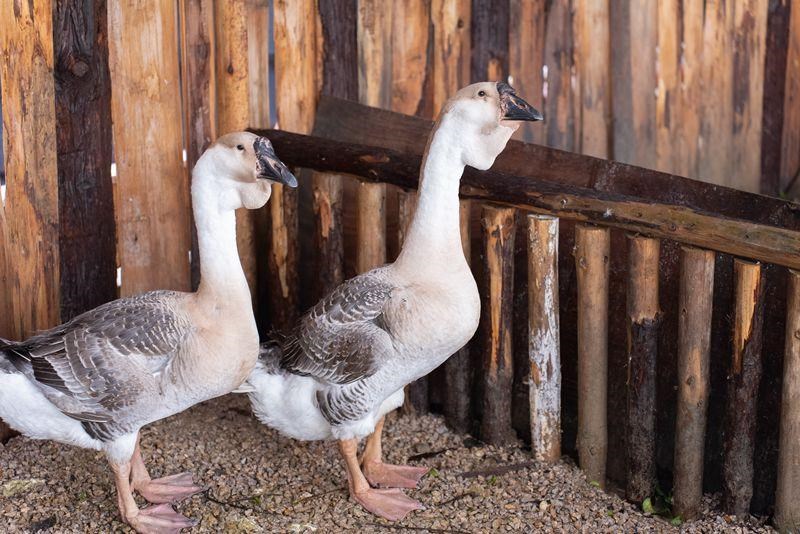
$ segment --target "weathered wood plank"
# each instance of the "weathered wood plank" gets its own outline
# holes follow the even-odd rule
[[[274,4],[274,27],[277,119],[281,128],[295,132],[309,132],[313,124],[319,85],[321,31],[318,11],[314,0],[289,1],[285,0],[276,0]],[[275,328],[286,329],[292,324],[298,313],[298,200],[296,191],[276,183],[269,203],[270,221],[268,251],[268,302],[269,316]]]
[[[610,37],[609,2],[602,0],[575,0],[573,21],[575,45],[575,67],[578,74],[578,88],[575,97],[576,113],[580,118],[580,123],[576,125],[576,148],[580,153],[603,158],[609,157],[611,141],[610,128],[611,122]]]
[[[715,256],[713,251],[684,247],[681,254],[681,271],[679,301],[678,397],[677,418],[675,433],[674,490],[674,512],[687,520],[697,516],[702,496],[705,440],[708,402],[710,387],[710,345],[713,301]]]
[[[603,192],[492,171],[480,172],[467,168],[462,179],[461,195],[468,198],[494,201],[538,212],[616,227],[654,237],[663,238],[794,268],[800,268],[800,242],[796,231],[745,220],[723,218],[717,214],[675,205],[664,205],[632,196]],[[271,139],[285,161],[325,171],[344,172],[361,176],[364,180],[385,182],[411,189],[416,187],[415,169],[420,167],[421,153],[396,152],[382,148],[361,146],[315,137],[294,135],[277,131],[259,131]],[[789,203],[749,194],[755,203],[763,200],[776,207],[778,213],[783,208],[791,212]],[[751,219],[762,218],[763,214],[747,212]]]
[[[578,307],[577,329],[578,333],[578,427],[577,446],[580,466],[589,481],[605,487],[608,435],[607,420],[608,298],[610,231],[605,228],[577,225],[575,237],[575,256],[577,277]]]
[[[504,81],[508,74],[509,28],[509,0],[472,0],[471,9],[471,56],[470,76],[472,82],[491,81]]]
[[[538,103],[543,102],[544,77],[543,73],[546,29],[546,0],[509,0],[509,69],[510,83],[520,94],[524,94],[529,101]],[[546,137],[546,129],[534,123],[524,123],[515,134],[514,138],[526,142],[543,143]]]
[[[576,115],[575,95],[572,90],[572,72],[574,68],[574,45],[572,11],[570,7],[570,0],[554,0],[548,4],[546,19],[545,56],[544,63],[548,66],[547,83],[547,98],[544,103],[546,143],[549,146],[569,151],[576,151],[576,129],[579,119]]]
[[[733,353],[728,375],[728,389],[726,405],[723,480],[723,507],[727,513],[743,516],[749,514],[750,504],[753,492],[753,456],[755,443],[757,400],[762,367],[761,357],[764,308],[764,283],[760,264],[737,259],[734,263],[734,274],[736,281],[735,312],[733,334]]]
[[[511,398],[513,375],[512,316],[513,304],[515,209],[487,205],[483,207],[481,221],[485,254],[482,299],[482,323],[483,332],[482,371],[481,375],[482,387],[480,436],[483,441],[493,444],[502,444],[513,440],[515,436],[511,424]]]
[[[791,532],[800,530],[800,509],[797,505],[800,494],[800,436],[800,273],[790,270],[788,286],[786,332],[786,347],[784,357],[783,390],[781,406],[780,437],[777,484],[774,523],[781,532]]]
[[[561,371],[559,314],[558,253],[558,242],[559,222],[557,218],[544,215],[527,215],[528,247],[528,315],[529,319],[530,397],[531,448],[535,459],[550,462],[557,462],[561,455]]]
[[[445,102],[459,89],[469,84],[470,76],[471,7],[470,0],[431,0],[431,21],[433,28],[432,118],[437,116]]]
[[[5,208],[7,273],[11,304],[11,337],[20,338],[29,336],[37,331],[60,323],[59,178],[57,173],[56,132],[53,32],[53,3],[48,0],[37,0],[24,3],[3,2],[0,8],[0,84],[3,107],[4,164],[7,183]]]
[[[250,127],[266,128],[270,127],[269,56],[269,32],[270,28],[269,11],[269,0],[246,0],[247,48],[248,66],[247,70],[249,113],[248,119]]]
[[[781,190],[788,193],[793,198],[800,198],[800,37],[800,9],[793,9],[791,13],[787,59],[787,76],[785,89],[783,133],[782,137]]]
[[[109,70],[106,2],[99,0],[83,0],[57,3],[53,7],[53,26],[56,131],[57,153],[60,241],[59,245],[60,309],[62,321],[116,298],[116,237],[111,170],[112,152],[111,117],[111,86]]]
[[[659,240],[638,236],[628,236],[628,284],[627,293],[628,347],[627,474],[626,496],[631,502],[641,502],[653,494],[656,480],[656,371],[659,325],[661,318],[659,303],[659,266],[660,244]]]
[[[181,111],[177,41],[174,37],[176,11],[174,3],[163,0],[144,11],[135,0],[121,0],[109,4],[109,47],[112,84],[112,111],[115,155],[117,167],[116,206],[119,259],[122,267],[122,294],[127,295],[158,288],[186,290],[190,288],[189,251],[191,247],[191,217],[188,182],[182,159]]]
[[[768,0],[768,6],[764,66],[762,115],[761,130],[761,174],[759,191],[763,194],[778,195],[781,190],[782,135],[783,131],[787,79],[792,75],[787,72],[790,28],[792,3],[785,0]]]
[[[210,0],[181,0],[179,6],[181,36],[183,100],[185,104],[184,113],[184,134],[186,138],[186,167],[191,181],[191,172],[196,162],[217,135],[216,128],[215,75],[214,77],[213,6]],[[199,286],[200,278],[200,259],[196,232],[196,228],[192,224],[191,239],[191,286],[194,291]]]

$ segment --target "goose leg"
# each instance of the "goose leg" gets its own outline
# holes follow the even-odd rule
[[[192,474],[188,472],[172,475],[157,479],[151,479],[142,458],[139,443],[138,436],[131,463],[131,486],[150,503],[161,504],[174,504],[206,489],[194,483]]]
[[[419,481],[429,470],[430,468],[404,465],[395,465],[383,463],[382,458],[381,436],[385,418],[381,418],[377,424],[374,431],[367,439],[362,460],[362,467],[364,475],[371,485],[378,487],[401,488],[416,488]]]
[[[349,485],[350,496],[370,512],[376,515],[392,521],[403,519],[409,512],[423,508],[422,504],[408,497],[400,489],[377,489],[370,487],[360,468],[357,456],[357,439],[339,440],[339,450],[345,462]]]
[[[121,464],[111,463],[115,478],[119,511],[123,520],[139,533],[144,534],[177,534],[182,529],[194,526],[195,522],[175,512],[169,504],[162,504],[139,509],[134,500],[130,481],[131,473],[131,462],[126,462]]]

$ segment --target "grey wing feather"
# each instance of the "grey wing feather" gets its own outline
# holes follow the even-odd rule
[[[148,379],[166,367],[191,331],[191,325],[184,319],[177,317],[166,303],[173,296],[174,292],[158,291],[111,302],[81,315],[63,325],[36,335],[5,350],[12,362],[20,371],[32,374],[34,381],[40,385],[48,398],[66,414],[83,421],[104,422],[111,420],[114,412],[136,403],[138,393],[142,392]]]
[[[391,335],[383,319],[384,309],[392,294],[393,288],[378,269],[346,281],[314,306],[301,320],[297,328],[282,343],[281,368],[297,374],[307,375],[332,384],[346,384],[375,374],[380,356],[392,344]]]

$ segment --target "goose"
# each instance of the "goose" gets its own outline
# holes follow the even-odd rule
[[[228,393],[242,384],[255,364],[259,353],[259,339],[251,304],[251,296],[237,252],[235,213],[236,208],[258,209],[269,200],[272,180],[296,188],[297,180],[277,157],[269,141],[246,131],[222,136],[202,154],[194,168],[191,192],[201,263],[201,281],[197,292],[154,291],[106,303],[61,325],[19,342],[0,339],[0,418],[22,434],[35,439],[45,439],[104,452],[114,476],[119,511],[123,521],[142,533],[172,533],[195,524],[170,506],[202,490],[188,472],[153,480],[147,472],[139,446],[139,431],[144,425],[185,410],[196,403]],[[134,490],[154,505],[139,510],[132,494]]]
[[[461,89],[444,106],[429,139],[422,165],[417,207],[398,260],[345,281],[306,313],[291,332],[263,343],[257,365],[240,392],[247,392],[256,418],[288,436],[300,440],[338,440],[338,448],[344,460],[350,496],[373,514],[395,521],[423,505],[404,494],[400,488],[414,488],[428,468],[394,465],[382,462],[381,436],[386,414],[402,405],[404,386],[432,371],[465,344],[477,329],[481,307],[477,287],[462,250],[459,221],[459,182],[466,164],[480,170],[489,169],[521,122],[542,120],[542,116],[504,82],[481,82]],[[368,436],[360,463],[357,457],[358,439]]]

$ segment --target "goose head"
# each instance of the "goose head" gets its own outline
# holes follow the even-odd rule
[[[219,196],[220,209],[237,209],[243,207],[249,209],[256,209],[265,205],[271,194],[272,183],[280,183],[292,187],[297,187],[297,180],[284,163],[279,160],[269,140],[249,132],[234,132],[222,136],[206,150],[196,164],[193,176],[193,186],[207,191],[216,190]]]
[[[458,91],[445,105],[439,120],[440,126],[447,123],[449,128],[454,134],[452,138],[454,143],[461,148],[463,164],[482,170],[490,168],[497,156],[502,152],[511,136],[517,129],[522,121],[543,121],[543,115],[518,96],[511,86],[503,82],[480,82],[468,86]]]

